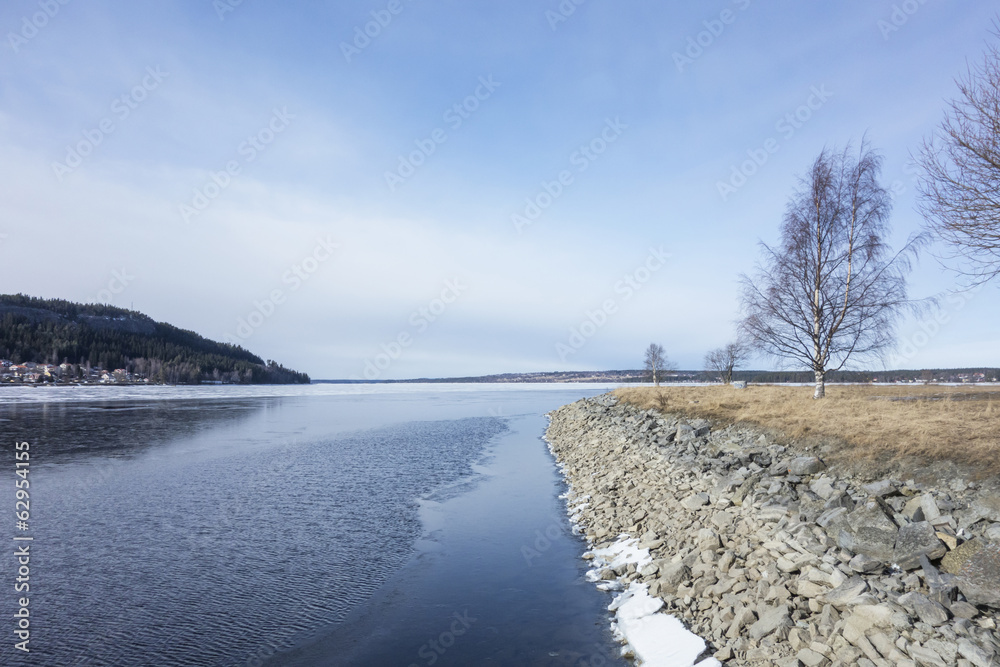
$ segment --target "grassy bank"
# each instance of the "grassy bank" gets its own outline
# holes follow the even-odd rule
[[[888,386],[827,386],[827,399],[817,401],[812,398],[812,387],[753,386],[741,391],[727,386],[638,388],[620,389],[615,392],[621,400],[646,408],[728,422],[747,422],[776,432],[790,439],[821,440],[837,443],[836,454],[847,459],[899,459],[910,456],[980,466],[984,472],[1000,472],[1000,387]]]

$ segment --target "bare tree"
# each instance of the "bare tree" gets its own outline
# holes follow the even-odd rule
[[[950,246],[946,259],[958,260],[952,267],[975,285],[997,277],[1000,273],[1000,48],[993,44],[988,47],[983,63],[976,67],[970,66],[965,76],[957,81],[960,96],[949,103],[944,119],[931,139],[924,142],[917,159],[922,171],[919,180],[919,206],[931,229]],[[994,35],[1000,38],[1000,21],[994,21]]]
[[[704,363],[706,371],[719,375],[724,384],[732,383],[733,373],[736,367],[743,364],[750,357],[750,351],[747,345],[740,342],[732,342],[720,348],[711,351],[706,355]]]
[[[775,248],[761,243],[763,254],[754,277],[740,276],[743,287],[741,331],[747,341],[758,350],[782,360],[804,364],[815,373],[815,398],[824,398],[826,373],[843,368],[852,357],[878,356],[893,344],[895,319],[906,302],[906,275],[909,270],[909,259],[922,237],[912,238],[900,253],[893,255],[884,240],[888,235],[891,203],[888,191],[878,183],[883,159],[863,140],[855,159],[849,146],[839,153],[823,149],[789,201],[781,228],[781,244]]]
[[[644,368],[652,373],[653,381],[655,386],[659,386],[659,372],[669,369],[669,362],[665,354],[664,348],[660,345],[655,343],[651,343],[645,352]]]

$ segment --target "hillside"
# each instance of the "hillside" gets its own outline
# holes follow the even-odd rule
[[[86,369],[123,370],[128,377],[147,379],[151,382],[194,384],[207,381],[248,384],[289,384],[310,382],[308,375],[287,369],[273,361],[266,362],[242,347],[210,340],[190,331],[156,321],[138,312],[101,304],[79,304],[61,300],[50,300],[20,295],[0,295],[0,358],[18,364],[63,364],[60,375],[69,374],[69,378],[87,378]]]

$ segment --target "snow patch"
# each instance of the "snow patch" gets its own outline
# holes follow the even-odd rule
[[[695,664],[695,660],[706,650],[706,641],[687,630],[675,616],[659,612],[665,602],[649,595],[647,585],[634,582],[626,590],[615,597],[608,609],[616,614],[612,626],[616,639],[626,644],[625,652],[631,651],[640,666],[648,667],[721,667],[721,663],[711,657]],[[640,549],[638,540],[623,533],[611,546],[591,551],[593,568],[587,572],[587,580],[597,583],[600,590],[622,590],[619,580],[602,581],[601,572],[608,568],[616,569],[633,563],[637,570],[653,562],[648,549]]]
[[[663,605],[663,601],[648,594],[648,587],[644,584],[632,583],[627,590],[617,596],[608,609],[616,612],[616,620],[612,627],[617,639],[627,643],[639,664],[645,667],[721,667],[721,662],[711,657],[694,664],[695,660],[707,649],[705,641],[687,630],[678,619],[665,613],[658,613]]]

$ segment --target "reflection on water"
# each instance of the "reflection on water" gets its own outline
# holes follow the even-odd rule
[[[163,401],[114,394],[114,400],[45,402],[25,401],[0,403],[4,464],[0,471],[0,497],[13,498],[14,441],[31,442],[31,665],[253,665],[325,633],[368,605],[383,584],[407,563],[422,532],[420,506],[460,502],[477,488],[474,464],[507,428],[508,419],[489,416],[543,412],[580,397],[578,393],[514,391],[329,395],[324,387],[315,395],[185,398],[182,393]],[[516,598],[543,616],[546,604],[563,608],[563,618],[578,618],[585,609],[596,641],[602,641],[600,602],[592,597],[585,605],[553,583],[543,595]],[[477,600],[501,606],[512,589],[533,591],[534,583],[509,581],[494,592],[487,574],[481,574]],[[466,522],[486,525],[517,488],[467,508]],[[550,562],[577,569],[578,545],[566,542]],[[477,538],[460,541],[466,562],[484,562]],[[534,525],[536,508],[530,505],[498,514]],[[552,474],[551,461],[524,459],[525,472]],[[394,617],[402,625],[411,623],[405,615],[426,613],[415,598]],[[0,642],[0,664],[17,664],[12,642]],[[12,619],[16,602],[13,594],[0,596],[0,614]],[[13,558],[0,557],[0,581],[13,580]],[[557,517],[563,510],[549,489],[544,512]],[[531,636],[541,626],[536,621],[525,633],[521,651],[537,647]],[[513,548],[498,529],[488,549]],[[539,417],[528,448],[537,447],[543,421]],[[420,585],[434,587],[450,579],[435,576]],[[504,617],[513,625],[519,612],[513,609]],[[503,575],[525,578],[524,567]],[[545,573],[531,569],[529,575],[547,580]]]
[[[32,584],[33,664],[86,664],[243,665],[257,650],[288,645],[298,634],[341,619],[353,605],[369,596],[408,556],[420,529],[415,498],[467,474],[486,442],[504,428],[501,420],[487,418],[413,423],[324,438],[262,440],[244,427],[269,409],[267,405],[217,404],[196,410],[194,404],[173,403],[142,406],[60,406],[57,410],[34,405],[4,412],[13,433],[33,443],[32,498],[32,571],[40,574]],[[305,403],[270,416],[271,430],[288,418],[287,431],[295,432],[295,422],[329,406]],[[206,433],[230,444],[220,452],[192,446]],[[8,641],[0,645],[1,662],[9,665],[14,650]],[[12,595],[0,598],[3,614],[13,614]],[[243,449],[231,445],[242,437],[250,443]]]

